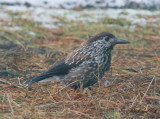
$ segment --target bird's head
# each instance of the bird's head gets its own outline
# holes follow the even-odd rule
[[[113,48],[113,46],[115,46],[117,44],[127,44],[130,42],[116,37],[112,34],[107,32],[102,32],[90,38],[90,41],[89,39],[88,44],[94,44],[96,46],[97,45],[102,48],[102,47],[107,48]]]

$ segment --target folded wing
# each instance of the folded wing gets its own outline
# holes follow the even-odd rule
[[[65,64],[65,62],[66,61],[62,60],[58,62],[52,67],[45,72],[34,78],[28,80],[23,83],[26,85],[28,85],[33,83],[38,82],[53,76],[62,76],[67,74],[72,67],[71,65]]]

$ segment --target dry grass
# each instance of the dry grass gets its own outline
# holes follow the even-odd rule
[[[19,44],[12,49],[1,49],[0,58],[0,74],[0,118],[11,119],[9,118],[22,119],[30,119],[71,118],[93,118],[97,119],[102,118],[111,119],[132,118],[136,119],[145,118],[153,118],[157,119],[160,118],[160,66],[160,35],[159,37],[160,30],[156,27],[137,27],[133,33],[120,27],[116,28],[110,28],[105,26],[92,24],[94,25],[90,28],[86,27],[80,23],[81,28],[74,26],[55,30],[38,27],[33,27],[33,31],[38,32],[34,37],[29,36],[27,37],[20,31],[16,32],[8,30],[1,29],[1,37],[8,39],[15,38],[14,43]],[[67,53],[78,47],[86,42],[83,37],[87,38],[87,34],[96,33],[102,31],[114,32],[115,35],[130,40],[131,44],[128,46],[123,45],[117,46],[113,52],[112,63],[112,68],[104,77],[100,82],[100,87],[98,83],[89,89],[79,90],[68,89],[61,90],[64,86],[64,84],[54,82],[33,84],[29,89],[21,88],[21,85],[24,80],[30,77],[37,75],[50,67],[58,60],[65,57]],[[108,86],[104,86],[105,79],[113,82]]]

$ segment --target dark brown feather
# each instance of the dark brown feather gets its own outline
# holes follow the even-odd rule
[[[110,33],[106,32],[102,32],[94,36],[89,38],[88,43],[91,43],[100,39],[107,36],[110,38],[115,37],[115,36]]]

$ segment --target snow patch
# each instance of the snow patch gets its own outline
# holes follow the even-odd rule
[[[7,26],[4,26],[3,29],[8,30],[14,31],[21,30],[21,27],[17,26],[11,27]]]
[[[160,0],[77,0],[79,1],[75,0],[1,0],[0,3],[5,4],[13,4],[13,5],[17,4],[29,6],[36,6],[47,7],[62,8],[71,9],[80,7],[85,8],[106,8],[110,7],[119,8],[125,7],[130,8],[160,8]]]
[[[11,16],[7,13],[10,12],[14,13],[19,12],[23,12],[21,16],[18,16],[19,17],[27,19],[30,19],[41,24],[41,26],[49,28],[56,28],[60,26],[67,25],[71,25],[69,24],[64,23],[61,20],[62,17],[62,20],[73,21],[78,22],[76,21],[80,21],[83,23],[87,25],[89,21],[90,22],[97,23],[101,21],[98,21],[104,18],[111,18],[115,19],[122,18],[127,20],[131,22],[131,26],[133,27],[123,26],[126,28],[132,29],[136,26],[143,26],[147,25],[147,20],[146,16],[157,16],[159,13],[160,15],[160,11],[139,10],[131,9],[85,9],[81,11],[69,10],[65,9],[43,8],[45,7],[29,7],[29,8],[25,6],[2,6],[2,8],[0,8],[0,21],[2,18],[2,21],[7,19],[11,21],[14,17],[16,18],[17,16]],[[160,21],[157,17],[155,17],[154,21]]]

